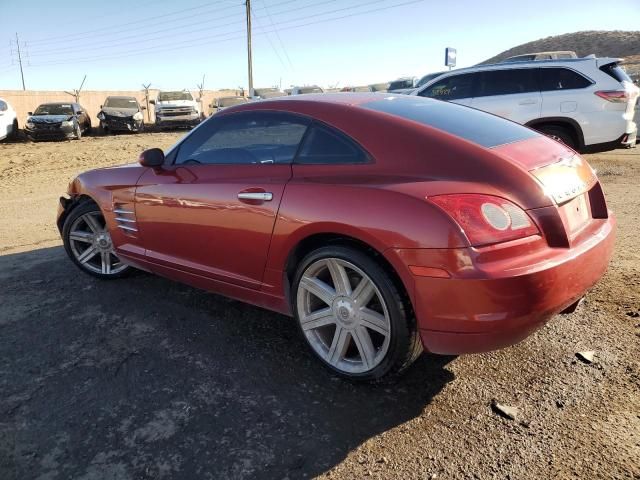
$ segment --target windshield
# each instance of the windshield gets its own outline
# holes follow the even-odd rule
[[[105,102],[104,107],[117,108],[123,108],[138,109],[138,104],[136,98],[124,98],[108,97]]]
[[[218,100],[218,106],[223,107],[227,107],[236,105],[248,102],[245,98],[241,97],[237,98],[222,98]]]
[[[71,104],[45,104],[41,105],[35,110],[34,115],[73,115],[73,110]]]
[[[192,102],[193,98],[190,92],[184,91],[179,91],[177,92],[160,92],[157,100],[161,102],[165,101],[188,100]]]
[[[323,93],[323,90],[319,87],[303,87],[299,89],[299,93],[301,94],[318,93]]]
[[[437,73],[428,74],[424,76],[420,79],[416,85],[416,87],[419,87],[425,85],[425,84],[446,72],[435,72]]]

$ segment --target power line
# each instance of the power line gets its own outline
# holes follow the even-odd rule
[[[193,40],[188,40],[179,44],[174,43],[164,48],[157,47],[147,48],[130,53],[120,54],[115,54],[57,61],[39,63],[31,66],[37,67],[75,63],[82,63],[111,58],[120,58],[136,56],[150,52],[160,53],[188,48],[193,46]],[[354,17],[386,10],[394,8],[423,2],[427,0],[411,0],[384,6],[343,15],[280,28],[280,31],[294,29],[326,22]],[[366,3],[313,15],[298,18],[276,23],[273,25],[280,25],[292,22],[325,15],[376,3],[380,3],[388,0],[374,0]],[[197,46],[216,44],[239,39],[245,39],[244,30],[225,33],[229,35],[241,32],[244,34],[238,36],[212,41],[200,41]],[[274,31],[264,31],[257,34],[260,35],[273,32]],[[180,45],[186,43],[188,45]]]
[[[132,42],[127,39],[135,39],[137,43],[146,43],[160,39],[167,39],[167,28],[162,29],[149,32],[138,32],[134,34],[118,38],[114,44],[111,40],[100,40],[96,42],[85,43],[80,47],[72,49],[75,52],[100,49],[102,50],[120,46],[130,46]],[[192,22],[186,26],[181,26],[173,25],[172,28],[177,29],[189,27],[189,34],[192,34],[211,30],[211,20],[202,20],[204,21]],[[61,51],[68,52],[68,47],[40,50],[38,50],[31,55],[35,57],[50,56]],[[223,27],[244,23],[245,19],[244,18],[233,22],[227,22]],[[237,16],[241,11],[232,14],[216,18],[216,21]],[[295,2],[299,0],[287,0],[274,5],[278,6]],[[288,10],[288,12],[301,10],[314,5],[307,5],[305,6]],[[192,26],[202,24],[207,24],[205,28],[193,29]],[[337,0],[329,0],[319,4],[333,3]],[[222,32],[213,36],[218,37],[222,36],[227,33]],[[97,47],[95,45],[107,43],[105,46]],[[158,33],[161,35],[149,36]]]
[[[97,28],[90,31],[78,32],[75,34],[70,34],[48,37],[32,41],[30,42],[35,44],[40,43],[49,43],[53,40],[64,39],[71,39],[75,40],[89,36],[95,36],[96,32],[101,32],[106,30],[110,30],[110,33],[117,33],[120,31],[126,31],[131,29],[117,30],[113,31],[113,28],[120,28],[126,26],[134,25],[139,26],[141,22],[139,20],[125,23]],[[171,12],[153,17],[147,17],[145,21],[155,20],[160,18],[164,18],[170,16],[174,17],[174,18],[168,21],[157,23],[162,23],[173,22],[175,19],[175,16],[185,12],[209,7],[213,6],[209,3],[205,3],[192,7]],[[216,8],[216,11],[220,11],[236,7],[234,6],[244,5],[241,3],[237,3],[235,5],[220,9]],[[199,13],[191,16],[198,16],[202,14]],[[232,0],[223,0],[227,2]]]
[[[257,22],[258,26],[258,28],[264,32],[267,39],[273,51],[276,55],[282,67],[286,68],[286,66],[283,61],[279,53],[275,47],[272,41],[270,36],[266,33],[266,31],[257,17],[252,13],[252,15],[253,19]]]
[[[280,45],[284,53],[291,68],[293,69],[293,65],[286,49],[284,45],[277,29],[275,26],[271,15],[264,0],[262,0],[262,2],[264,9],[267,14],[269,21],[271,25],[274,30]]]

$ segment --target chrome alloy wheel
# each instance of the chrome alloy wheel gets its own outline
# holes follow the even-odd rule
[[[391,337],[391,329],[390,316],[382,294],[369,276],[350,262],[337,258],[325,258],[312,263],[304,272],[300,280],[297,292],[297,312],[302,330],[314,351],[325,361],[335,368],[346,373],[358,374],[370,371],[381,363],[388,351]]]
[[[111,238],[102,216],[99,212],[89,212],[78,217],[71,226],[68,236],[70,248],[77,261],[86,269],[95,273],[106,275],[116,275],[128,267],[115,255]]]

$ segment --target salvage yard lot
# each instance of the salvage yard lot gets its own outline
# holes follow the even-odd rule
[[[55,225],[57,200],[75,174],[86,169],[135,161],[140,151],[153,146],[169,147],[182,133],[153,133],[112,137],[87,137],[78,142],[0,144],[0,479],[293,478],[324,476],[331,478],[513,478],[640,478],[640,227],[640,148],[585,156],[598,171],[610,204],[619,219],[616,252],[611,268],[576,313],[559,317],[521,344],[498,352],[454,358],[424,355],[396,385],[352,385],[330,376],[306,351],[291,319],[147,274],[105,283],[80,273],[65,256]],[[491,399],[518,409],[516,420],[503,419],[491,410]],[[595,362],[589,365],[575,358],[576,351],[595,350]]]

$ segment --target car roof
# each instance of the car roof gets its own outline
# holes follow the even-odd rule
[[[392,94],[369,92],[337,92],[333,93],[318,93],[306,94],[303,96],[286,96],[267,99],[262,99],[259,103],[264,104],[280,102],[310,102],[330,104],[341,105],[349,105],[354,106],[363,104],[372,101],[379,100],[384,96],[393,96]]]
[[[39,106],[48,105],[69,105],[78,104],[75,102],[44,102],[40,104],[39,105]]]
[[[137,100],[136,97],[132,96],[110,96],[112,95],[108,96],[105,98],[118,99],[132,99]]]
[[[578,65],[582,63],[588,63],[596,61],[600,64],[613,63],[621,60],[617,58],[603,57],[584,57],[580,58],[560,59],[533,60],[510,63],[501,63],[483,64],[444,72],[443,75],[463,73],[470,73],[480,71],[499,69],[513,69],[529,67],[538,68],[547,65],[559,66],[563,65],[570,66]]]

